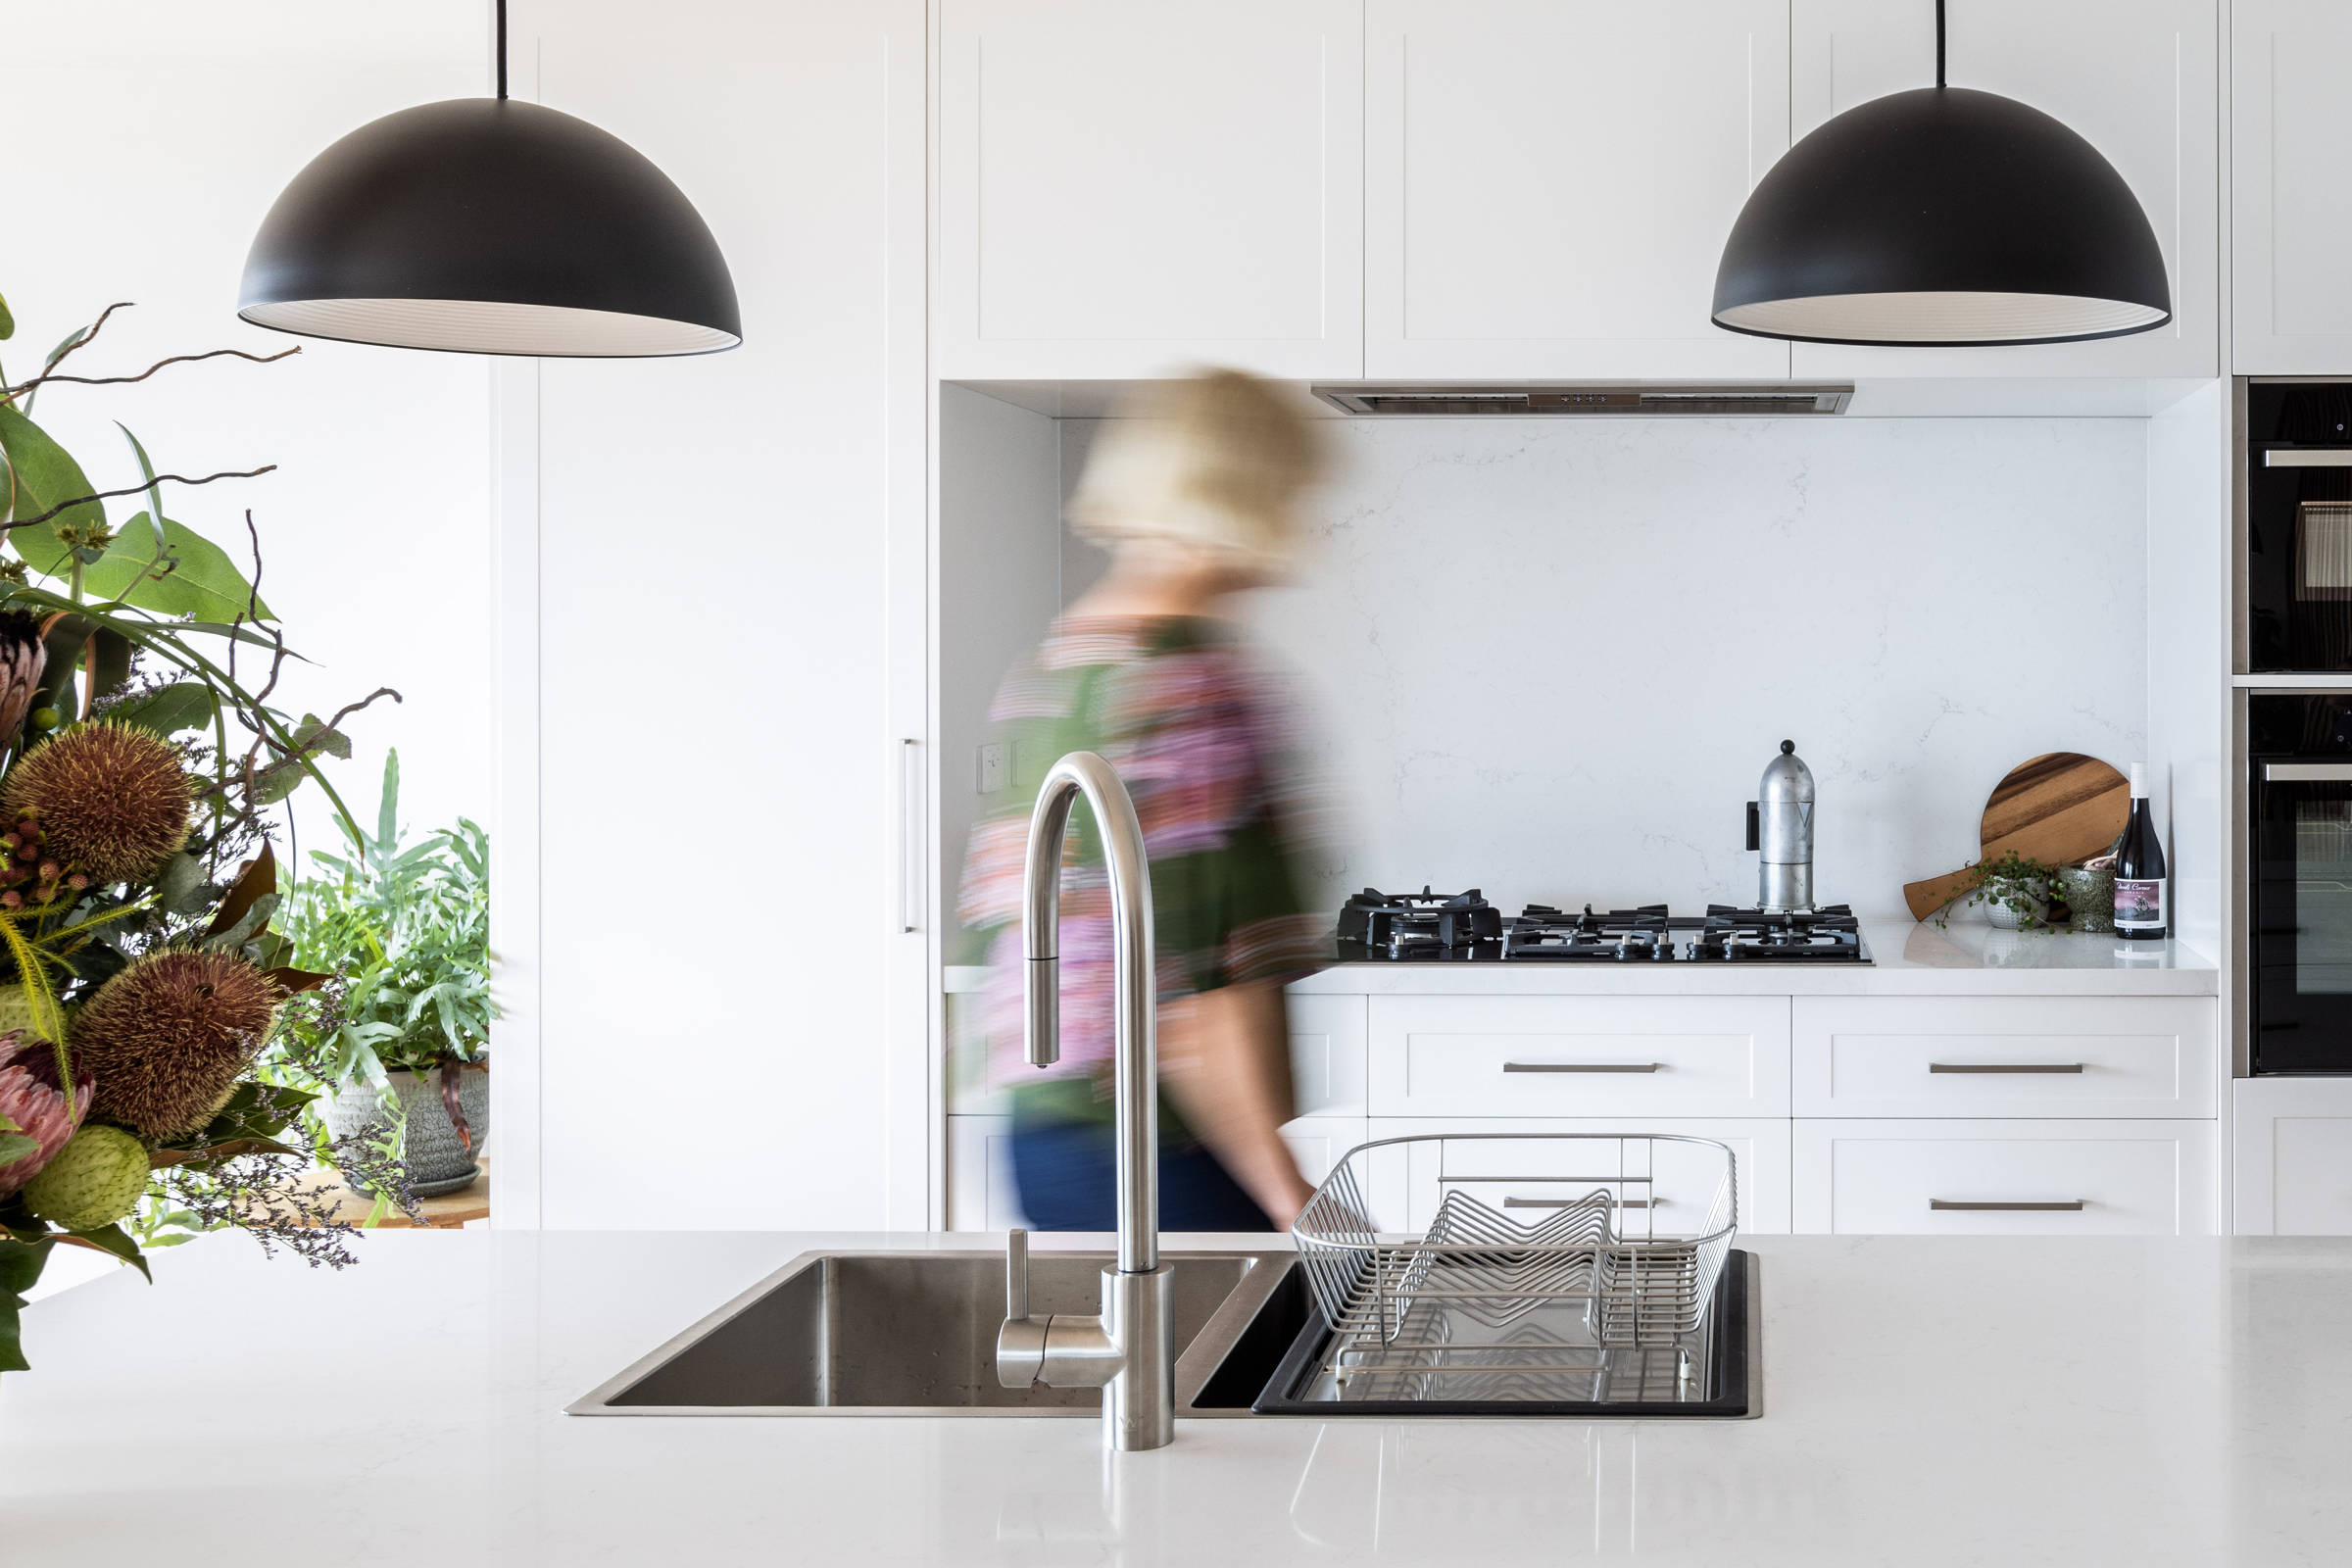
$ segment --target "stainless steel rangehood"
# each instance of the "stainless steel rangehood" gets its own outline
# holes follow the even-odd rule
[[[1467,384],[1390,382],[1314,383],[1313,395],[1349,415],[1375,416],[1712,416],[1840,415],[1852,397],[1852,384],[1534,382]]]

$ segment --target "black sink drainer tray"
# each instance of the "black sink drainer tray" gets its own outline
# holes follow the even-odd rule
[[[1695,1397],[1673,1400],[1615,1400],[1385,1398],[1345,1399],[1314,1396],[1309,1391],[1318,1380],[1332,1333],[1320,1312],[1307,1303],[1304,1323],[1250,1408],[1260,1415],[1344,1416],[1656,1417],[1740,1418],[1751,1414],[1750,1304],[1754,1255],[1737,1248],[1727,1254],[1701,1333],[1705,1342],[1705,1378]]]

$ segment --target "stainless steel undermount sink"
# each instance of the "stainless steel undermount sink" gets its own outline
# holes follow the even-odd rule
[[[809,1251],[565,1408],[579,1415],[858,1415],[1095,1416],[1102,1406],[1099,1389],[1003,1388],[996,1375],[997,1334],[1005,1314],[1005,1255],[995,1251]],[[1177,1413],[1183,1417],[1243,1416],[1302,1319],[1304,1299],[1288,1251],[1163,1253],[1174,1271]],[[1111,1253],[1037,1251],[1030,1258],[1030,1302],[1035,1313],[1092,1313],[1100,1308],[1100,1276]]]

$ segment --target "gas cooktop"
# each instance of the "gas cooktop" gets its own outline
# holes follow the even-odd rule
[[[1339,955],[1342,960],[1567,962],[1871,963],[1851,907],[1841,905],[1795,910],[1769,910],[1710,905],[1703,916],[1677,916],[1663,903],[1598,912],[1587,904],[1580,913],[1533,903],[1505,924],[1500,912],[1477,891],[1440,896],[1426,886],[1419,894],[1389,895],[1370,888],[1348,899],[1339,920]]]

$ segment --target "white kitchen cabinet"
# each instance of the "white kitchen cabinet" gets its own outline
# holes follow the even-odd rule
[[[2352,8],[2337,0],[2235,0],[2231,14],[2232,373],[2241,374],[2341,374],[2352,368],[2352,289],[2347,289],[2345,257],[2352,252],[2352,182],[2345,179],[2343,140],[2345,62],[2352,57]]]
[[[1281,1134],[1303,1177],[1310,1183],[1319,1185],[1348,1151],[1368,1140],[1367,1123],[1362,1117],[1303,1116],[1284,1125]]]
[[[952,1115],[947,1118],[947,1146],[951,1176],[948,1186],[947,1228],[953,1230],[1002,1231],[1025,1225],[1011,1167],[1010,1145],[1012,1118],[1008,1115]]]
[[[1366,1058],[1367,998],[1359,995],[1293,995],[1286,998],[1296,1109],[1301,1117],[1362,1117],[1366,1108]]]
[[[942,377],[1146,377],[1205,361],[1290,377],[1352,377],[1361,371],[1361,9],[1348,0],[942,0],[936,11],[939,35],[937,367]]]
[[[2233,1084],[2232,1184],[2233,1232],[2254,1235],[2352,1235],[2352,1079],[2268,1077],[2240,1080]]]
[[[1448,1134],[1611,1135],[1602,1144],[1614,1148],[1614,1134],[1665,1134],[1715,1141],[1730,1148],[1735,1161],[1738,1229],[1754,1234],[1789,1233],[1790,1123],[1784,1118],[1725,1118],[1478,1119],[1375,1117],[1367,1124],[1370,1141]],[[1527,1144],[1470,1139],[1449,1146],[1447,1176],[1551,1178],[1517,1182],[1481,1180],[1476,1195],[1490,1204],[1544,1204],[1562,1196],[1561,1178],[1615,1176],[1618,1170],[1559,1169],[1577,1150],[1567,1143]],[[1369,1152],[1365,1196],[1379,1229],[1393,1232],[1422,1232],[1432,1223],[1442,1198],[1437,1145],[1408,1143]],[[1720,1159],[1683,1146],[1661,1145],[1651,1167],[1639,1172],[1654,1180],[1616,1189],[1630,1195],[1647,1190],[1658,1205],[1651,1212],[1659,1236],[1703,1229],[1720,1178]]]
[[[1790,367],[1797,379],[1868,376],[2210,376],[2220,372],[2217,264],[2220,183],[2218,131],[2219,20],[2217,0],[1971,0],[1948,8],[1949,83],[2003,94],[2052,115],[2091,142],[2128,181],[2147,214],[2166,261],[2174,298],[2174,320],[2151,332],[2077,344],[1925,350],[1796,343]],[[1793,0],[1790,52],[1793,129],[1797,140],[1837,114],[1890,92],[1934,85],[1934,7],[1874,0]],[[2332,141],[2322,133],[2306,149],[2314,167],[2331,155]],[[2311,81],[2320,83],[2332,56],[2313,58]],[[2333,9],[2324,0],[2290,8],[2311,12]],[[2316,125],[2325,103],[2315,96],[2310,112]],[[2338,210],[2352,214],[2352,198],[2337,197]],[[2338,318],[2352,322],[2352,307],[2338,307]]]
[[[1365,14],[1365,374],[1370,377],[1781,378],[1789,373],[1787,344],[1723,332],[1708,318],[1721,245],[1754,182],[1788,144],[1788,0],[1369,0]]]
[[[1794,1127],[1792,1192],[1795,1228],[1799,1233],[1962,1235],[2208,1235],[2217,1231],[2214,1122],[2172,1120],[1797,1120]]]
[[[1791,1031],[1792,1108],[1799,1117],[2142,1117],[2196,1118],[2214,1115],[2219,1077],[2216,1050],[2216,1004],[2210,998],[1799,998],[1793,1001]]]
[[[1788,998],[1771,997],[1382,996],[1370,998],[1370,1110],[1375,1116],[1661,1116],[1684,1117],[1769,1116],[1788,1113]]]

